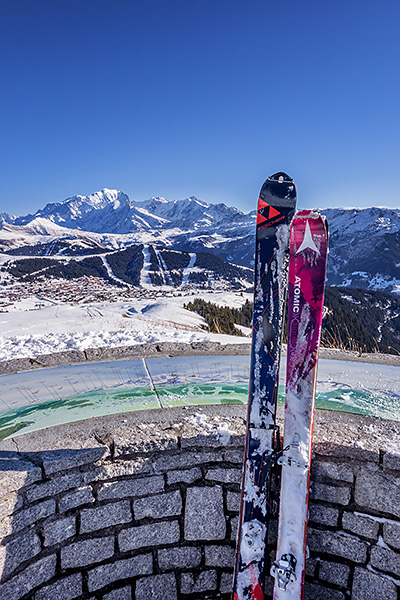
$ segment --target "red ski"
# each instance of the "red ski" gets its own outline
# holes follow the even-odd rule
[[[303,211],[296,214],[291,225],[290,240],[288,305],[288,341],[284,441],[283,455],[278,461],[282,467],[278,538],[276,562],[272,565],[271,572],[275,579],[273,600],[299,600],[303,599],[308,502],[314,411],[315,390],[326,271],[328,236],[325,218],[318,213],[311,211]]]

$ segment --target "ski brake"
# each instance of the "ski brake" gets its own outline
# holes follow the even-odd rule
[[[296,580],[296,576],[295,571],[297,560],[291,553],[285,554],[277,561],[272,564],[270,573],[277,580],[278,588],[281,590],[285,591],[288,584]]]

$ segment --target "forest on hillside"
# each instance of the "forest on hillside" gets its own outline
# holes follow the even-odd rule
[[[321,338],[321,346],[364,352],[378,352],[396,354],[400,354],[400,299],[388,293],[352,288],[345,288],[327,287],[325,293],[324,309]],[[199,314],[205,319],[207,331],[218,333],[223,333],[233,335],[244,335],[236,325],[251,328],[252,314],[252,302],[246,301],[240,309],[220,306],[197,298],[184,307]],[[286,331],[285,327],[284,338],[285,342]]]

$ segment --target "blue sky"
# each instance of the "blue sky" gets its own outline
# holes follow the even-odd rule
[[[0,211],[23,214],[76,194],[85,195],[105,187],[121,189],[137,201],[161,194],[172,201],[194,195],[208,202],[224,202],[246,211],[254,209],[262,181],[270,174],[283,169],[296,180],[300,207],[400,205],[398,178],[399,169],[400,85],[398,66],[400,55],[400,4],[395,0],[340,0],[333,2],[309,0],[2,0],[0,4],[0,105],[2,118],[0,153]]]

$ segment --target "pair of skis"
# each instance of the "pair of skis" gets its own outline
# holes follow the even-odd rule
[[[327,227],[323,217],[312,211],[301,211],[295,216],[296,190],[293,180],[281,171],[267,179],[261,189],[258,203],[256,233],[254,305],[249,398],[241,506],[233,596],[234,600],[263,600],[266,572],[266,539],[268,522],[271,511],[271,470],[277,458],[277,436],[276,415],[279,369],[285,300],[288,287],[288,340],[284,451],[278,461],[282,466],[282,477],[277,556],[270,573],[275,577],[274,600],[302,600],[304,584],[305,546],[316,374],[322,314],[327,252]]]

